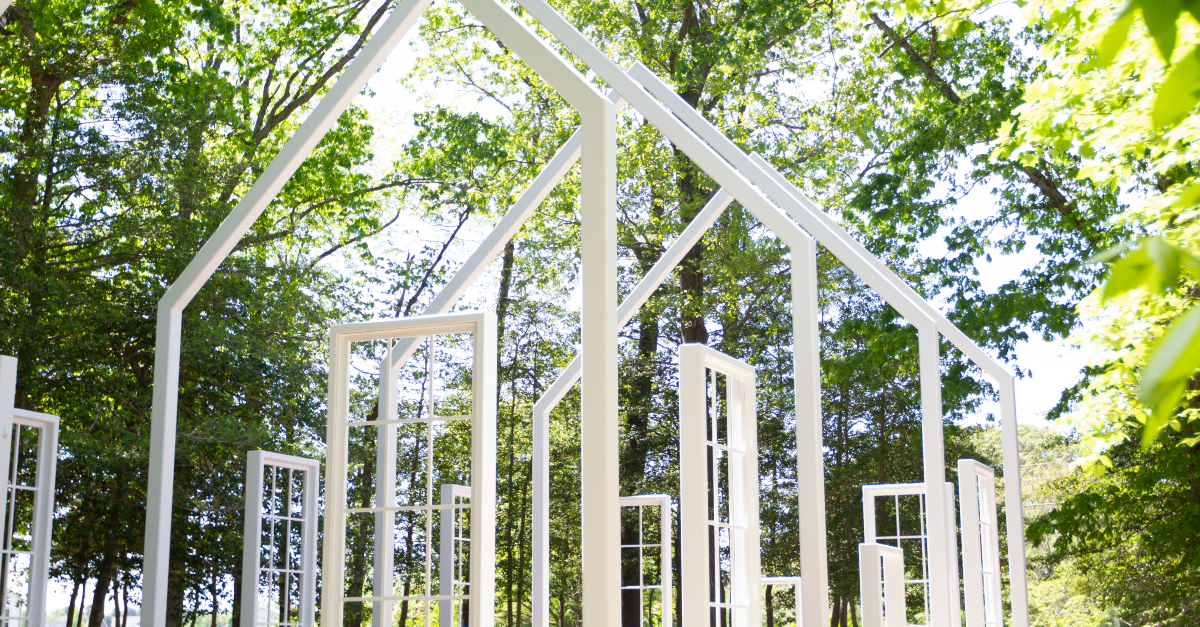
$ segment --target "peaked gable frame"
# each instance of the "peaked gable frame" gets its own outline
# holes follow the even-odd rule
[[[1000,383],[1001,408],[1010,542],[1014,623],[1028,624],[1012,377],[759,156],[748,156],[677,97],[641,65],[626,73],[543,0],[516,1],[625,100],[792,248],[799,476],[802,494],[813,499],[801,523],[802,569],[811,575],[802,580],[806,624],[825,620],[827,605],[818,341],[815,323],[816,291],[815,241],[795,224],[799,223],[919,329],[925,480],[939,483],[945,478],[937,343],[942,334]],[[583,160],[582,191],[583,240],[583,333],[580,375],[585,375],[582,429],[584,560],[590,567],[583,572],[584,621],[588,627],[615,624],[619,619],[617,543],[616,366],[615,119],[616,101],[604,97],[497,0],[459,1],[578,111],[584,123],[516,204],[529,203],[523,211],[510,211],[468,263],[476,269],[458,275],[430,308],[449,308],[572,163],[572,142],[578,137]],[[401,3],[159,302],[143,596],[151,627],[165,624],[165,585],[169,547],[181,312],[411,27],[432,0],[406,0]],[[936,594],[934,625],[950,625],[948,598],[950,547],[935,542],[930,550]],[[940,497],[931,500],[932,535],[950,536],[938,513],[953,505]],[[408,358],[403,350],[394,352],[393,363]]]

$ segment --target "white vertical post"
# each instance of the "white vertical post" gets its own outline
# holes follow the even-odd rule
[[[602,100],[580,112],[582,119],[581,194],[582,335],[581,500],[583,581],[582,585],[583,627],[612,627],[620,622],[620,559],[613,548],[619,545],[617,321],[616,143],[615,105],[607,100]]]
[[[11,440],[13,427],[18,360],[12,356],[0,355],[0,472],[7,472],[9,465],[12,444]],[[0,521],[6,520],[7,512],[6,507],[8,498],[0,498]]]
[[[257,627],[260,608],[260,580],[262,521],[261,511],[263,491],[264,467],[262,460],[263,451],[250,451],[247,455],[247,464],[244,491],[244,516],[241,627]]]
[[[472,400],[473,406],[470,524],[470,591],[469,624],[473,627],[492,627],[494,618],[495,576],[496,460],[497,382],[497,325],[495,315],[487,312],[476,326],[474,334],[474,357],[472,371]]]
[[[396,478],[397,436],[397,394],[398,376],[392,365],[391,354],[394,348],[388,340],[384,358],[380,361],[378,407],[377,414],[382,423],[377,426],[376,477],[375,507],[393,509],[396,505]],[[397,513],[390,509],[375,512],[374,567],[374,594],[378,597],[392,597],[394,590],[395,521]],[[390,627],[392,623],[393,602],[389,599],[372,602],[372,622],[375,627]]]
[[[708,524],[708,480],[706,443],[707,417],[705,364],[703,359],[692,355],[688,344],[680,348],[679,371],[679,384],[680,527],[681,564],[680,583],[681,625],[709,625],[708,607],[710,578]]]
[[[861,543],[859,547],[860,591],[863,619],[863,627],[904,627],[906,623],[903,554],[902,549],[875,543]]]
[[[815,241],[810,238],[801,238],[802,246],[792,246],[792,277],[793,357],[796,418],[797,472],[801,581],[796,598],[803,597],[803,615],[797,619],[802,627],[821,627],[828,623],[828,566],[825,503],[821,399],[818,279]]]
[[[660,573],[662,617],[661,618],[661,627],[671,627],[674,619],[673,604],[674,589],[672,571],[673,566],[672,553],[672,529],[671,502],[669,496],[663,495],[660,510],[660,530],[661,534]]]
[[[1022,489],[1020,475],[1019,441],[1015,399],[1015,380],[1010,376],[1000,377],[1001,432],[1003,464],[1008,560],[1009,564],[1012,623],[1015,627],[1026,627],[1030,624],[1028,598]]]
[[[924,480],[926,487],[927,522],[929,538],[930,618],[932,627],[948,627],[952,624],[950,593],[951,585],[957,590],[957,582],[951,582],[950,574],[947,535],[953,531],[947,526],[947,509],[946,492],[942,489],[928,489],[928,486],[942,486],[945,482],[945,467],[943,421],[941,398],[939,334],[935,325],[929,320],[912,321],[918,330],[920,370],[920,393],[922,409],[922,449]]]
[[[945,485],[946,519],[946,527],[948,531],[946,535],[950,586],[949,592],[951,627],[962,627],[962,596],[960,586],[959,553],[958,534],[956,530],[954,485],[947,481]]]

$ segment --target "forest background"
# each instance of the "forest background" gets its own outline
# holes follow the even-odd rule
[[[1037,625],[1194,624],[1200,611],[1200,463],[1194,394],[1186,395],[1160,439],[1140,448],[1138,434],[1146,412],[1136,388],[1152,342],[1196,299],[1195,281],[1177,271],[1158,297],[1145,289],[1103,301],[1104,265],[1083,263],[1113,246],[1156,233],[1195,253],[1195,224],[1184,191],[1195,176],[1192,85],[1175,120],[1151,124],[1150,100],[1170,68],[1190,65],[1198,24],[1176,10],[1165,61],[1154,62],[1158,15],[1129,12],[1129,43],[1107,67],[1095,62],[1121,7],[1089,2],[1044,2],[1020,10],[977,3],[699,2],[559,2],[551,3],[622,66],[641,60],[738,143],[765,156],[977,342],[1024,375],[1015,350],[1030,337],[1081,343],[1092,360],[1052,412],[1064,432],[1024,429],[1034,619]],[[67,625],[101,627],[106,611],[137,615],[156,301],[394,5],[393,1],[17,0],[0,19],[0,352],[20,358],[17,404],[62,416],[52,574],[70,590]],[[410,98],[411,119],[382,119],[360,96],[185,312],[168,623],[173,626],[238,621],[245,451],[259,449],[322,457],[327,327],[335,322],[419,314],[485,231],[579,124],[574,112],[457,4],[438,1],[421,22],[414,69],[389,97]],[[622,493],[678,493],[674,354],[680,343],[703,342],[757,366],[764,575],[798,574],[787,251],[735,203],[621,335]],[[823,402],[833,625],[856,624],[860,484],[920,480],[915,331],[829,254],[819,255]],[[510,627],[529,623],[530,408],[577,344],[578,180],[572,173],[546,201],[462,304],[496,311],[500,325],[498,621]],[[634,113],[619,121],[619,228],[622,290],[631,288],[714,192],[714,184]],[[579,622],[577,392],[553,414],[552,621],[561,626]],[[960,456],[999,466],[989,384],[960,354],[943,344],[943,390],[949,479]],[[997,284],[980,280],[979,265],[1019,258],[1021,269]],[[772,622],[791,622],[789,590],[768,593]],[[365,584],[361,567],[345,582],[351,593]],[[361,447],[351,462],[360,470],[374,463]],[[373,390],[372,374],[364,370],[357,389]]]

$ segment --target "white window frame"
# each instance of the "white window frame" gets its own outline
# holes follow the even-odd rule
[[[863,621],[863,627],[905,627],[907,619],[906,608],[906,584],[902,549],[893,546],[869,542],[859,544],[860,593]]]
[[[25,599],[25,617],[0,616],[4,623],[24,623],[24,627],[41,627],[45,626],[55,487],[55,480],[58,445],[59,416],[13,408],[11,425],[6,428],[3,440],[4,453],[1,458],[6,473],[4,502],[0,514],[4,522],[3,544],[0,548],[0,567],[7,569],[12,555],[25,554],[30,558],[29,579]],[[13,452],[18,450],[19,442],[12,439],[13,427],[39,429],[35,478],[35,486],[17,486],[14,482],[19,460],[13,459]],[[13,509],[8,505],[15,490],[27,490],[35,493],[31,525],[30,551],[13,551],[12,546]],[[10,581],[3,575],[3,585],[0,589],[0,613],[6,612]]]
[[[769,585],[775,586],[782,585],[790,585],[794,587],[795,596],[794,601],[794,611],[798,621],[803,625],[803,608],[802,581],[800,576],[765,576],[760,578],[760,585],[764,586]]]
[[[761,580],[758,493],[756,387],[754,367],[701,344],[685,344],[679,348],[680,481],[681,546],[698,548],[681,552],[681,586],[682,624],[695,626],[709,625],[711,608],[728,607],[731,611],[732,627],[758,627],[761,623]],[[709,558],[709,550],[698,550],[709,545],[709,530],[711,526],[728,527],[731,545],[730,598],[726,604],[709,599],[710,582],[717,576]],[[729,480],[729,522],[724,523],[709,519],[708,503],[709,447],[722,447],[728,456]],[[726,376],[726,445],[718,445],[708,431],[710,420],[715,421],[716,398],[709,404],[707,389],[710,379],[706,371]]]
[[[267,570],[281,572],[284,577],[300,576],[298,627],[313,627],[315,618],[316,584],[316,560],[318,513],[317,497],[320,466],[318,460],[260,450],[248,451],[245,490],[241,627],[262,627],[272,625],[290,625],[281,614],[279,622],[260,621],[260,613],[266,607],[266,615],[270,616],[270,604],[282,597],[287,589],[287,584],[281,584],[277,598],[267,593],[266,606],[261,605],[263,591],[259,584],[262,573]],[[278,547],[273,546],[276,535],[274,531],[275,518],[285,520],[283,568],[263,568],[261,559],[263,514],[262,503],[266,465],[287,470],[290,478],[293,473],[302,473],[302,494],[301,513],[299,517],[292,516],[290,499],[284,499],[285,511],[268,514],[272,518],[271,549],[273,557]],[[295,570],[288,569],[290,545],[289,541],[291,523],[301,523],[301,543],[300,568]],[[276,493],[274,475],[272,481],[272,494]]]
[[[934,535],[928,516],[925,483],[899,483],[895,484],[867,484],[862,486],[863,501],[864,543],[870,544],[883,540],[896,541],[898,546],[901,541],[920,540],[924,559],[922,563],[922,578],[905,580],[905,584],[919,584],[923,585],[924,610],[926,618],[932,624],[936,622],[936,617],[933,613],[937,601],[932,574],[934,567],[931,562],[937,554],[933,549],[931,539]],[[951,606],[951,625],[961,625],[961,597],[958,590],[959,573],[958,564],[958,546],[954,522],[954,485],[945,481],[943,495],[948,506],[944,511],[947,517],[943,527],[951,532],[945,536],[946,543],[945,554],[948,558],[947,570],[952,588],[947,596]],[[920,533],[916,535],[900,535],[899,508],[899,496],[918,496],[920,500]],[[892,497],[895,503],[897,535],[878,535],[876,528],[875,498]]]
[[[469,509],[469,504],[463,507],[457,499],[470,499],[472,493],[470,486],[451,484],[442,484],[440,504],[452,508],[444,509],[440,518],[439,557],[439,591],[452,590],[454,585],[462,580],[462,570],[461,547],[463,543],[470,545],[470,536],[463,536],[460,515],[464,509]],[[454,627],[453,604],[447,603],[439,603],[439,627]]]
[[[390,364],[390,352],[381,365],[380,394],[382,420],[355,421],[355,428],[377,426],[385,444],[378,456],[376,505],[369,508],[348,508],[346,502],[351,356],[351,343],[465,333],[472,333],[472,406],[471,504],[471,531],[469,623],[473,627],[492,627],[494,621],[496,433],[496,316],[489,312],[467,312],[335,325],[330,330],[329,386],[325,478],[326,491],[323,554],[322,619],[323,627],[341,627],[345,602],[370,602],[375,615],[390,616],[390,604],[403,598],[382,593],[390,587],[392,552],[376,541],[375,565],[389,566],[376,578],[375,594],[364,597],[345,597],[345,529],[348,513],[375,513],[377,518],[402,509],[394,504],[395,486],[394,451],[388,450],[386,434],[402,421],[395,418],[395,380]],[[456,600],[456,595],[408,595],[408,600],[420,598],[430,602]],[[376,536],[391,537],[381,525],[377,525]],[[441,504],[430,504],[420,509],[444,509]]]
[[[639,584],[635,586],[621,585],[620,590],[639,590],[640,596],[639,625],[644,626],[645,612],[645,590],[659,590],[661,604],[660,627],[671,627],[673,618],[672,548],[671,535],[671,500],[668,495],[660,494],[621,496],[619,502],[620,507],[638,507],[638,543],[631,545],[621,543],[620,551],[635,548],[639,549]],[[645,507],[660,507],[660,536],[658,544],[646,544],[642,529]],[[644,584],[644,552],[645,548],[660,548],[660,584]]]
[[[1003,625],[1003,610],[1002,606],[995,473],[993,469],[975,460],[961,458],[958,462],[965,612],[967,627],[993,627]]]

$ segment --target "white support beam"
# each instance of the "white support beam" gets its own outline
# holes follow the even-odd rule
[[[535,403],[532,414],[533,448],[533,523],[532,527],[533,543],[532,601],[533,627],[549,627],[549,564],[549,467],[549,415],[570,389],[580,380],[582,359],[577,354],[569,364]],[[625,298],[618,309],[618,329],[626,325],[733,200],[725,190],[718,190],[643,278]]]
[[[1020,477],[1020,468],[1018,426],[1016,416],[1015,381],[1013,376],[1000,380],[1001,431],[1004,493],[1006,519],[1007,547],[1012,624],[1017,627],[1026,627],[1030,624],[1022,489]]]
[[[12,436],[18,361],[15,357],[0,355],[0,469],[8,469],[12,445],[11,436]],[[0,521],[7,520],[7,498],[0,498]]]
[[[940,371],[940,337],[934,324],[917,325],[918,334],[920,394],[922,413],[922,455],[924,482],[926,486],[927,529],[929,536],[930,624],[934,627],[949,627],[952,623],[951,587],[957,595],[958,587],[957,577],[951,582],[949,546],[946,537],[955,532],[948,524],[947,509],[953,506],[944,489],[929,489],[928,486],[943,486],[945,482],[945,463]]]
[[[385,357],[381,360],[379,373],[378,420],[385,421],[377,426],[376,480],[375,507],[391,508],[396,506],[397,452],[398,423],[392,421],[398,420],[398,381],[397,370],[391,367],[390,355],[392,351],[390,347],[385,350]],[[375,512],[374,528],[374,594],[378,597],[389,597],[394,587],[395,568],[393,544],[396,516],[394,511]],[[390,598],[372,602],[372,625],[379,627],[392,624],[393,602]]]
[[[620,622],[620,557],[613,549],[619,545],[618,378],[616,167],[616,106],[602,98],[600,105],[581,109],[583,140],[581,163],[581,182],[582,350],[581,485],[582,561],[586,566],[582,574],[583,627],[612,627]]]
[[[791,248],[794,391],[796,419],[797,487],[801,580],[797,593],[798,604],[803,596],[801,626],[827,625],[829,610],[827,533],[821,391],[818,286],[816,243],[810,239],[805,239],[802,246]]]

